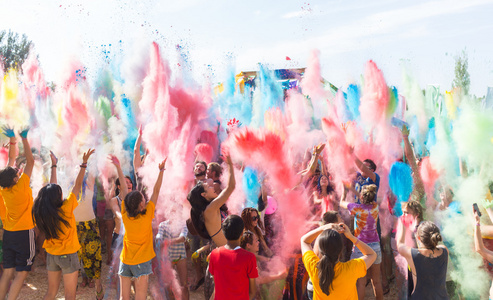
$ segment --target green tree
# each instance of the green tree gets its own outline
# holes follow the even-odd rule
[[[9,30],[8,33],[4,30],[0,32],[0,59],[3,65],[4,71],[10,68],[19,68],[28,56],[30,49],[33,44],[32,41],[28,40],[27,36],[24,34],[20,37],[18,33],[15,33]]]
[[[465,95],[467,95],[469,91],[470,83],[470,76],[468,70],[468,58],[467,54],[465,50],[463,50],[461,54],[455,57],[455,78],[453,81],[452,86],[455,87],[460,87]]]

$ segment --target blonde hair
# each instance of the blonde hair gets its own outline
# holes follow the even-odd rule
[[[374,184],[370,184],[372,185],[366,185],[362,186],[360,195],[361,193],[362,202],[365,204],[370,204],[373,202],[374,202],[377,191],[377,186]]]

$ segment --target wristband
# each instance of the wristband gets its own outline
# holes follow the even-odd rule
[[[52,165],[51,168],[56,168],[57,167],[56,163],[55,165]]]
[[[477,224],[475,225],[479,227],[480,225],[480,223],[475,223]]]
[[[9,142],[10,145],[14,145],[18,142]]]
[[[164,168],[158,170],[162,171],[167,170]]]
[[[87,168],[87,163],[82,163],[80,166],[80,168]]]

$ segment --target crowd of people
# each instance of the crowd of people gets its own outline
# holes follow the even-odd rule
[[[447,275],[454,262],[453,255],[440,233],[439,220],[433,215],[425,216],[422,198],[426,197],[413,150],[408,138],[409,128],[401,127],[405,159],[413,171],[413,191],[407,201],[399,204],[391,192],[379,193],[380,179],[375,162],[370,159],[361,160],[350,150],[354,165],[347,168],[355,171],[352,181],[334,182],[325,165],[322,154],[325,146],[322,142],[298,166],[299,185],[292,187],[308,193],[309,213],[305,216],[306,224],[298,224],[310,230],[300,238],[299,246],[288,258],[282,250],[283,224],[291,220],[280,220],[275,190],[268,184],[269,178],[262,178],[257,203],[252,207],[244,207],[239,214],[230,213],[227,204],[236,187],[235,168],[241,171],[243,167],[226,148],[219,162],[196,161],[193,170],[194,179],[186,188],[190,214],[185,218],[156,213],[167,160],[163,159],[155,168],[157,175],[154,186],[146,186],[139,171],[146,162],[147,151],[141,156],[142,127],[134,148],[133,174],[124,174],[116,152],[107,158],[114,166],[118,175],[109,191],[104,190],[95,172],[86,171],[94,148],[82,153],[78,174],[67,197],[57,183],[57,156],[50,151],[50,179],[39,191],[32,191],[30,186],[35,158],[28,140],[29,127],[17,133],[7,125],[2,131],[8,138],[9,163],[0,172],[0,213],[3,229],[3,272],[0,281],[0,299],[16,299],[36,257],[46,262],[48,289],[44,299],[55,299],[63,277],[65,299],[76,299],[77,285],[94,287],[97,300],[106,297],[105,289],[117,288],[121,299],[130,299],[133,292],[136,299],[144,299],[148,296],[149,276],[157,275],[163,298],[190,299],[190,293],[204,284],[204,299],[364,299],[367,284],[371,283],[375,299],[382,299],[390,290],[390,282],[396,279],[399,299],[438,299],[461,298],[460,284]],[[480,209],[476,206],[466,213],[473,216],[475,250],[488,262],[493,262],[493,252],[483,242],[483,236],[493,236],[493,226],[485,226],[481,232]],[[454,202],[452,189],[444,186],[440,202],[436,202],[435,211],[462,213]],[[101,274],[102,251],[106,251],[110,268],[109,274]],[[107,275],[114,284],[104,287],[100,276]],[[18,156],[17,136],[21,137],[23,154]],[[395,214],[395,205],[400,205],[403,213],[399,218]],[[383,218],[390,227],[385,235],[382,230]],[[492,207],[485,207],[488,216],[493,217]]]

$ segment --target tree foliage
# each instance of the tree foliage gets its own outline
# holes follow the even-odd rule
[[[11,68],[16,68],[20,69],[21,65],[28,56],[30,48],[33,44],[32,41],[28,40],[27,36],[24,34],[20,37],[18,33],[13,32],[9,29],[8,33],[4,30],[0,32],[0,59],[3,65],[4,71]]]
[[[460,87],[466,96],[468,94],[470,85],[470,76],[468,70],[468,58],[467,54],[465,50],[463,50],[462,53],[455,58],[455,78],[452,83],[453,87]]]

